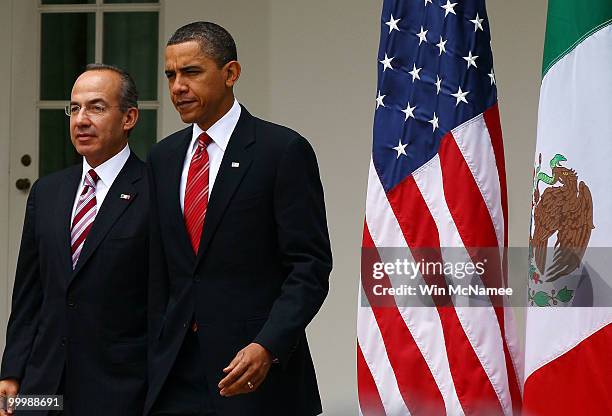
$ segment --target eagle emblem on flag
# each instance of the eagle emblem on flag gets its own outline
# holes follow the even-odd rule
[[[538,162],[534,170],[534,183],[532,207],[532,233],[530,237],[530,259],[531,279],[538,283],[543,276],[546,282],[552,282],[575,271],[580,265],[586,250],[594,226],[593,219],[593,201],[589,187],[582,181],[578,181],[578,176],[575,170],[561,165],[568,159],[561,154],[555,154],[550,161],[551,175],[544,172],[541,167],[542,155],[539,153]],[[552,261],[547,266],[548,240],[556,234]],[[541,183],[548,185],[541,194],[539,188]]]

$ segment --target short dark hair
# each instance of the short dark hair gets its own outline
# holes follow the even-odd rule
[[[228,31],[222,27],[212,22],[196,21],[183,26],[177,29],[167,42],[167,46],[173,45],[190,41],[197,41],[203,53],[215,61],[219,69],[228,62],[237,60],[237,52],[234,40]]]
[[[126,112],[131,107],[138,108],[138,92],[134,80],[128,72],[117,66],[99,63],[92,63],[87,65],[84,72],[99,70],[108,70],[117,73],[121,79],[121,87],[119,105],[121,111]]]

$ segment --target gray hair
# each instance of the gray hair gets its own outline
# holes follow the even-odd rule
[[[183,26],[177,29],[167,42],[167,46],[173,45],[190,41],[197,41],[203,53],[215,61],[219,69],[228,62],[237,60],[237,52],[234,40],[228,31],[222,27],[212,22],[196,21]]]
[[[119,106],[122,112],[126,112],[129,108],[133,107],[138,108],[138,92],[134,80],[128,72],[116,66],[99,63],[92,63],[87,65],[84,72],[99,70],[107,70],[112,71],[118,74],[121,80],[121,88],[119,102]]]

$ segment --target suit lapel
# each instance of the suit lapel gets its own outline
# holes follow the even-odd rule
[[[70,276],[72,273],[71,246],[70,242],[72,209],[73,209],[77,191],[82,174],[82,165],[71,168],[68,172],[66,180],[63,183],[58,192],[58,196],[56,200],[56,213],[55,218],[59,219],[55,223],[56,229],[56,233],[58,240],[58,247],[61,266],[65,273],[64,276]]]
[[[83,248],[71,277],[71,282],[88,260],[110,230],[112,226],[131,203],[136,199],[138,192],[133,183],[142,178],[142,172],[139,168],[136,156],[132,153],[110,188],[104,200],[102,205],[99,209],[92,227],[85,241]],[[120,198],[121,194],[131,195],[129,199]]]
[[[252,162],[252,157],[247,148],[255,142],[254,123],[253,117],[242,107],[239,120],[230,138],[219,169],[209,200],[201,239],[195,266],[197,266],[203,256],[230,201]],[[232,167],[233,162],[238,162],[238,167]]]
[[[179,246],[178,251],[182,253],[188,253],[190,262],[195,262],[195,256],[185,226],[183,212],[180,205],[180,182],[188,146],[191,141],[193,129],[188,127],[184,132],[184,135],[179,139],[178,144],[171,152],[169,152],[166,165],[167,169],[164,173],[164,178],[157,181],[157,185],[160,189],[159,194],[163,198],[158,202],[161,204],[167,204],[170,214],[167,220],[172,222],[170,229],[176,234],[175,238],[171,241],[177,241]]]

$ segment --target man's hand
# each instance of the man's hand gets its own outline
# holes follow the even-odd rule
[[[230,397],[235,395],[253,392],[259,387],[266,377],[272,362],[271,353],[258,343],[252,343],[240,350],[223,372],[227,374],[219,383],[220,392],[221,396]]]
[[[20,383],[15,379],[6,379],[0,381],[0,416],[11,415],[14,413],[14,406],[8,406],[8,398],[15,398],[19,390]]]

